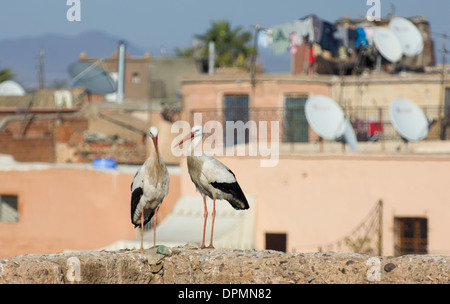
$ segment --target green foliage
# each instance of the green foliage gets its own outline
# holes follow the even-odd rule
[[[0,70],[0,83],[5,81],[8,80],[12,79],[16,77],[16,75],[12,73],[12,72],[9,68],[5,68],[5,69]]]
[[[215,67],[239,67],[250,68],[251,58],[254,48],[251,43],[252,35],[250,31],[243,31],[242,27],[231,28],[230,23],[224,19],[219,21],[212,21],[210,29],[204,34],[195,36],[200,42],[200,44],[191,48],[180,49],[176,48],[175,51],[176,56],[193,56],[207,58],[208,56],[208,45],[211,40],[215,43],[215,49],[216,53],[215,62]]]

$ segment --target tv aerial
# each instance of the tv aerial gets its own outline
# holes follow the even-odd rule
[[[406,150],[407,148],[408,142],[415,142],[423,140],[427,137],[429,130],[436,120],[429,122],[422,110],[413,102],[405,98],[398,98],[391,103],[390,110],[390,116],[392,124],[406,145]]]
[[[308,123],[317,134],[323,139],[331,141],[341,141],[345,144],[348,144],[353,151],[357,150],[357,139],[351,124],[338,104],[333,100],[325,96],[320,95],[310,96],[305,105],[305,113]]]

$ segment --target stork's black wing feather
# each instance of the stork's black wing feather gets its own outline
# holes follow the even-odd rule
[[[133,224],[137,227],[139,226],[138,224],[134,223],[133,218],[134,214],[141,197],[143,194],[143,189],[139,187],[132,192],[131,201],[131,220]]]
[[[231,183],[224,183],[212,182],[211,185],[215,188],[220,190],[226,193],[231,194],[233,198],[229,200],[230,204],[236,209],[241,210],[248,209],[249,205],[245,196],[241,188],[237,182]]]

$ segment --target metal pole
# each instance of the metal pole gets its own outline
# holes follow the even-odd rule
[[[119,103],[123,103],[124,95],[124,83],[125,75],[124,77],[125,71],[125,51],[126,49],[125,44],[123,41],[119,41],[118,62],[118,70],[117,91],[117,102]]]
[[[256,78],[256,74],[255,70],[256,70],[255,64],[256,66],[257,46],[257,40],[259,32],[261,29],[259,23],[255,25],[255,31],[253,45],[253,49],[250,68],[251,80],[251,95],[250,108],[253,108],[255,105],[255,96]]]
[[[210,41],[208,45],[209,49],[209,56],[208,69],[209,75],[214,75],[215,73],[215,45],[214,41]]]
[[[382,247],[383,231],[382,227],[383,213],[383,201],[381,200],[379,200],[378,205],[378,216],[379,214],[378,221],[378,256],[382,256]]]

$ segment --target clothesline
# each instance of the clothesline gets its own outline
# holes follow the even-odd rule
[[[298,45],[304,42],[310,44],[315,43],[321,46],[322,50],[330,51],[334,55],[338,54],[339,47],[344,46],[347,50],[359,47],[360,45],[365,46],[372,44],[373,32],[373,28],[369,27],[355,29],[344,26],[331,23],[320,18],[315,15],[309,15],[301,19],[274,26],[268,30],[258,32],[258,47],[268,48],[269,46],[274,54],[282,54],[287,52],[296,53]]]

